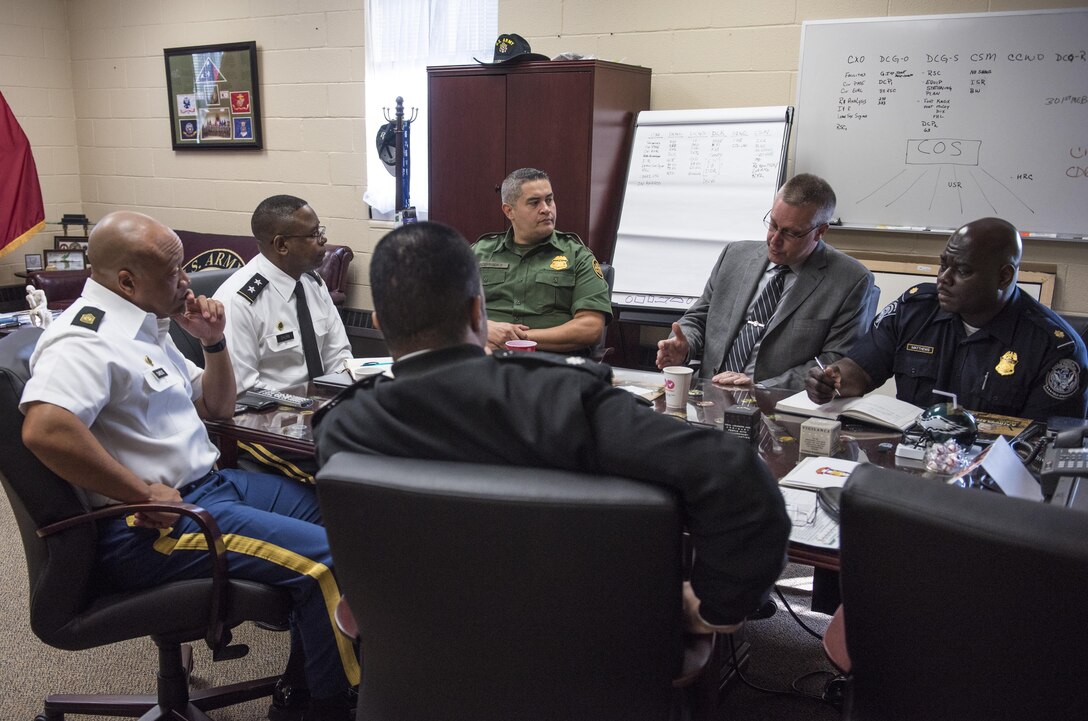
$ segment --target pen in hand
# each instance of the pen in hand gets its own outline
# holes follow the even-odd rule
[[[820,361],[818,357],[815,357],[814,359],[817,365],[822,371],[826,371],[826,366]],[[833,398],[841,396],[839,391],[838,388],[833,388]]]

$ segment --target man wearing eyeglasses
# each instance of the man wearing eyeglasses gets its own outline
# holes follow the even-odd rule
[[[312,377],[340,368],[351,352],[345,329],[327,288],[316,270],[321,264],[325,253],[326,236],[317,214],[304,200],[290,195],[278,195],[267,198],[258,205],[251,218],[251,228],[260,252],[225,282],[213,296],[227,308],[226,336],[231,347],[238,392],[261,387],[298,393]]]
[[[291,195],[276,195],[261,201],[251,217],[251,228],[258,245],[258,254],[223,283],[213,297],[226,307],[225,334],[231,350],[238,394],[258,387],[304,395],[307,382],[318,376],[342,368],[343,361],[352,355],[345,328],[328,290],[317,270],[325,255],[325,227],[306,201]],[[259,469],[280,474],[310,483],[317,466],[310,457],[273,451],[259,443],[238,443],[244,461],[256,463]]]
[[[877,294],[872,275],[862,264],[829,246],[822,239],[836,208],[835,193],[826,181],[809,173],[795,176],[780,189],[764,221],[767,228],[766,241],[739,241],[726,244],[700,297],[672,327],[671,337],[658,343],[657,367],[680,365],[701,357],[700,377],[725,385],[759,384],[766,387],[803,389],[808,368],[816,365],[816,357],[825,365],[844,356],[855,337],[862,333],[876,311]]]

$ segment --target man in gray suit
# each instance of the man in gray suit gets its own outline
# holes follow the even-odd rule
[[[725,385],[759,384],[765,387],[803,389],[808,369],[816,364],[815,357],[826,365],[844,356],[857,335],[862,334],[874,315],[878,296],[871,273],[857,261],[825,244],[822,238],[834,213],[837,198],[828,183],[815,175],[803,174],[791,178],[779,191],[764,221],[768,230],[766,241],[733,241],[725,246],[701,296],[672,327],[672,336],[658,343],[657,367],[683,364],[702,355],[700,376]]]

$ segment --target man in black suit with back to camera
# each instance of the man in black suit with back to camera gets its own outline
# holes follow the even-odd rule
[[[430,459],[542,467],[622,476],[673,489],[680,496],[696,552],[690,585],[684,588],[686,622],[693,632],[729,631],[764,604],[783,566],[790,525],[775,480],[749,444],[715,430],[693,427],[652,411],[626,391],[612,386],[610,368],[579,358],[545,353],[485,352],[488,328],[479,268],[471,250],[457,231],[435,223],[416,223],[396,229],[378,243],[370,265],[375,327],[380,327],[391,352],[395,379],[377,376],[362,380],[317,414],[315,438],[320,464],[341,451]]]

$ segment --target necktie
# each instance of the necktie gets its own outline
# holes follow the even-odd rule
[[[746,322],[737,335],[720,371],[744,372],[752,351],[764,332],[766,325],[772,317],[782,294],[786,275],[790,270],[788,266],[776,265],[773,270],[774,274],[747,315]]]
[[[294,294],[296,301],[296,311],[299,323],[299,328],[310,381],[324,373],[323,366],[312,321],[301,280],[295,284]]]

